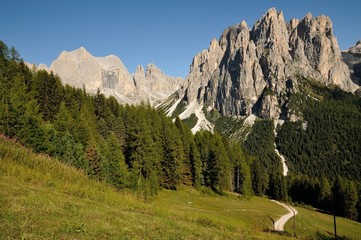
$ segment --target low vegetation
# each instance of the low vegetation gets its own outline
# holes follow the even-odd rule
[[[82,172],[55,160],[45,155],[36,154],[16,143],[8,140],[0,139],[0,229],[2,239],[160,239],[288,239],[293,230],[287,226],[288,235],[280,235],[271,231],[272,225],[269,217],[275,219],[288,211],[265,198],[253,197],[248,200],[230,193],[222,196],[209,192],[203,192],[194,188],[183,186],[178,191],[164,190],[160,191],[158,195],[145,201],[133,192],[120,191],[111,186],[101,182],[90,179]],[[326,232],[332,229],[332,216],[298,208],[300,213],[297,217],[297,233],[303,238],[316,236],[316,232],[321,230],[315,223],[323,219],[328,219],[322,222]],[[338,217],[339,233],[352,239],[361,234],[361,224]],[[315,221],[310,221],[311,214]],[[300,230],[307,227],[307,231]]]
[[[185,187],[179,191],[162,190],[158,196],[145,202],[133,193],[118,190],[101,182],[90,179],[78,170],[63,164],[45,155],[38,155],[27,149],[7,140],[0,139],[0,216],[0,230],[3,239],[75,239],[172,239],[176,238],[197,239],[233,239],[237,238],[250,239],[254,236],[260,239],[277,239],[270,234],[262,232],[263,228],[271,227],[266,215],[277,217],[285,211],[276,205],[265,199],[258,198],[251,202],[232,196],[226,197],[215,195],[204,194],[193,188]]]

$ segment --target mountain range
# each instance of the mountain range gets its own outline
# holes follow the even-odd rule
[[[117,99],[119,103],[126,104],[136,104],[143,101],[155,105],[159,104],[175,91],[178,89],[183,80],[181,77],[176,78],[168,76],[153,64],[148,64],[145,69],[140,64],[136,69],[135,74],[130,74],[122,62],[117,56],[111,55],[103,57],[95,57],[83,47],[80,48],[69,52],[63,51],[56,60],[55,59],[49,67],[43,64],[35,67],[36,69],[50,71],[60,76],[63,83],[79,88],[85,88],[86,91],[93,94],[99,89],[101,93],[107,96],[113,96]],[[33,67],[29,62],[28,66]]]
[[[191,119],[193,123],[191,127],[193,132],[203,129],[212,130],[215,125],[206,117],[212,109],[224,116],[253,116],[278,120],[285,120],[296,121],[302,119],[291,106],[290,97],[293,93],[299,92],[299,78],[313,79],[321,84],[328,86],[336,85],[345,91],[354,92],[359,89],[361,76],[361,42],[341,53],[336,38],[333,33],[331,20],[326,16],[313,17],[310,13],[300,20],[296,19],[286,22],[282,12],[271,7],[250,29],[245,21],[225,29],[219,40],[213,39],[208,49],[197,54],[193,59],[189,73],[185,80],[168,76],[153,64],[147,65],[145,70],[142,66],[138,66],[134,74],[130,74],[119,58],[113,55],[102,57],[94,57],[83,47],[70,52],[63,51],[49,68],[42,64],[37,67],[58,74],[64,83],[75,87],[84,88],[90,93],[95,93],[98,89],[107,96],[113,95],[120,103],[135,104],[144,101],[164,109],[169,116],[178,116],[182,119]]]
[[[312,79],[324,85],[336,85],[345,91],[352,92],[357,91],[359,80],[351,80],[349,70],[341,55],[336,38],[333,33],[331,20],[325,16],[313,17],[310,13],[301,20],[293,19],[287,23],[284,19],[283,13],[272,8],[256,22],[251,30],[245,21],[230,27],[223,32],[219,40],[212,40],[208,49],[203,51],[195,56],[188,75],[185,82],[174,97],[165,107],[168,111],[169,117],[178,107],[179,116],[195,114],[201,126],[210,126],[203,117],[203,112],[214,109],[224,116],[246,116],[255,115],[262,118],[278,119],[295,121],[300,119],[290,106],[290,97],[292,93],[298,92],[299,79],[303,77]],[[351,49],[346,53],[356,55],[351,51],[357,51],[357,46]],[[359,72],[354,73],[352,79],[357,77]],[[356,64],[350,65],[351,69]]]
[[[75,167],[97,181],[103,181],[118,189],[131,188],[147,200],[163,189],[176,190],[180,187],[189,186],[219,193],[232,191],[246,197],[254,195],[301,203],[361,222],[361,150],[360,146],[361,138],[360,43],[341,53],[333,32],[331,20],[325,16],[314,17],[309,13],[301,20],[284,21],[283,13],[271,8],[250,29],[245,21],[225,29],[218,40],[213,39],[208,49],[201,52],[194,57],[189,73],[185,80],[167,76],[153,64],[138,67],[132,75],[117,56],[95,57],[82,47],[70,52],[63,51],[49,67],[43,65],[26,67],[14,48],[10,49],[0,40],[0,64],[1,68],[0,87],[0,137],[5,145],[11,138],[36,152],[47,154],[64,163]],[[26,151],[21,154],[10,145],[5,155],[16,156],[14,161],[27,163],[26,168],[21,166],[19,173],[30,167]],[[55,186],[46,175],[44,181],[47,189]],[[13,176],[14,165],[10,164],[8,173]],[[47,167],[41,167],[41,171],[46,173]],[[25,174],[24,179],[31,179]],[[9,226],[15,225],[10,221]]]

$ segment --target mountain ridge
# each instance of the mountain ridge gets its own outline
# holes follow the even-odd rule
[[[109,55],[102,57],[95,57],[83,47],[70,51],[62,51],[48,68],[44,63],[34,67],[35,69],[42,70],[51,71],[60,76],[63,83],[79,88],[85,88],[86,91],[93,94],[98,90],[107,96],[114,96],[120,103],[127,104],[137,104],[141,102],[148,102],[152,105],[156,105],[165,99],[175,91],[177,90],[183,79],[179,77],[172,77],[168,76],[154,64],[148,64],[144,72],[143,66],[139,65],[133,74],[129,73],[127,69],[120,59],[114,55]],[[33,64],[26,64],[32,68]]]
[[[359,40],[355,45],[346,50],[341,52],[343,60],[347,64],[349,68],[352,81],[356,84],[361,85],[361,40]]]
[[[270,8],[250,29],[245,21],[225,29],[218,41],[213,38],[208,49],[197,54],[194,58],[190,68],[190,72],[185,81],[183,86],[179,89],[173,102],[179,104],[179,98],[187,106],[191,106],[195,102],[206,109],[215,109],[225,116],[235,115],[248,116],[252,114],[262,118],[290,120],[299,120],[301,116],[296,116],[289,107],[290,102],[289,95],[298,91],[299,76],[314,79],[324,85],[336,85],[345,91],[354,92],[359,87],[351,81],[347,65],[343,62],[336,38],[333,33],[331,20],[326,16],[313,17],[309,12],[302,20],[292,19],[289,23],[285,22],[282,11],[278,11],[274,8]],[[178,107],[174,106],[167,109]]]

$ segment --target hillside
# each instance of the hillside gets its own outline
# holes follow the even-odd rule
[[[248,238],[255,236],[262,239],[270,238],[277,239],[269,233],[263,233],[261,227],[254,232],[245,230],[250,226],[257,228],[255,223],[267,214],[276,217],[285,210],[276,206],[267,200],[257,199],[259,206],[266,212],[254,215],[258,220],[246,221],[249,216],[239,219],[227,217],[228,213],[221,214],[222,218],[214,214],[219,210],[212,209],[208,204],[214,205],[213,201],[219,201],[218,209],[222,211],[222,207],[233,208],[238,208],[243,205],[250,207],[250,202],[240,200],[236,198],[228,198],[203,194],[194,190],[194,194],[186,191],[179,193],[168,191],[162,192],[156,199],[147,203],[137,198],[134,194],[123,191],[119,191],[103,183],[91,180],[80,172],[72,168],[46,156],[36,154],[15,143],[0,139],[1,169],[0,193],[1,205],[0,231],[5,239],[19,238],[44,239],[52,237],[58,239],[80,238],[81,239],[98,238],[114,239],[118,238],[137,239],[165,239],[174,238],[231,239],[243,237]],[[196,204],[196,199],[203,202],[204,211],[191,212],[181,207],[174,208],[168,205],[173,204],[191,204],[186,200],[188,196]],[[163,202],[169,197],[170,201]],[[267,209],[272,209],[270,213]],[[268,227],[265,223],[263,227]],[[177,199],[181,201],[177,203]]]
[[[205,194],[192,188],[183,188],[178,191],[162,190],[158,196],[147,202],[137,198],[135,194],[125,191],[120,191],[103,183],[89,179],[80,171],[59,162],[47,156],[34,153],[18,144],[8,140],[0,139],[0,229],[3,239],[23,238],[28,239],[120,239],[172,239],[176,238],[201,239],[290,239],[280,235],[263,231],[271,226],[268,216],[276,218],[283,214],[286,210],[266,199],[255,197],[249,200],[243,200],[234,196],[223,197],[212,194]],[[361,234],[361,224],[345,220],[339,220],[340,235],[357,236]],[[330,215],[318,214],[314,219],[315,223],[321,219],[331,219]],[[314,236],[319,229],[315,229],[302,234],[303,237]],[[303,213],[299,217],[304,219],[312,213],[301,209]],[[327,226],[326,231],[332,231],[332,226]],[[323,230],[322,234],[328,234]]]

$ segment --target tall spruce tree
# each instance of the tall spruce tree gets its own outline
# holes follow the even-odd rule
[[[246,160],[246,158],[238,142],[232,142],[230,146],[229,153],[231,159],[233,163],[234,179],[234,191],[243,195],[248,198],[248,197],[252,196],[253,193],[252,188],[252,184],[251,173],[250,168]]]
[[[52,74],[54,73],[49,74],[44,70],[39,70],[34,76],[32,80],[32,89],[34,96],[37,101],[39,105],[39,110],[42,114],[45,121],[50,121],[54,120],[54,119],[57,114],[59,110],[61,99],[61,86],[60,79]]]

